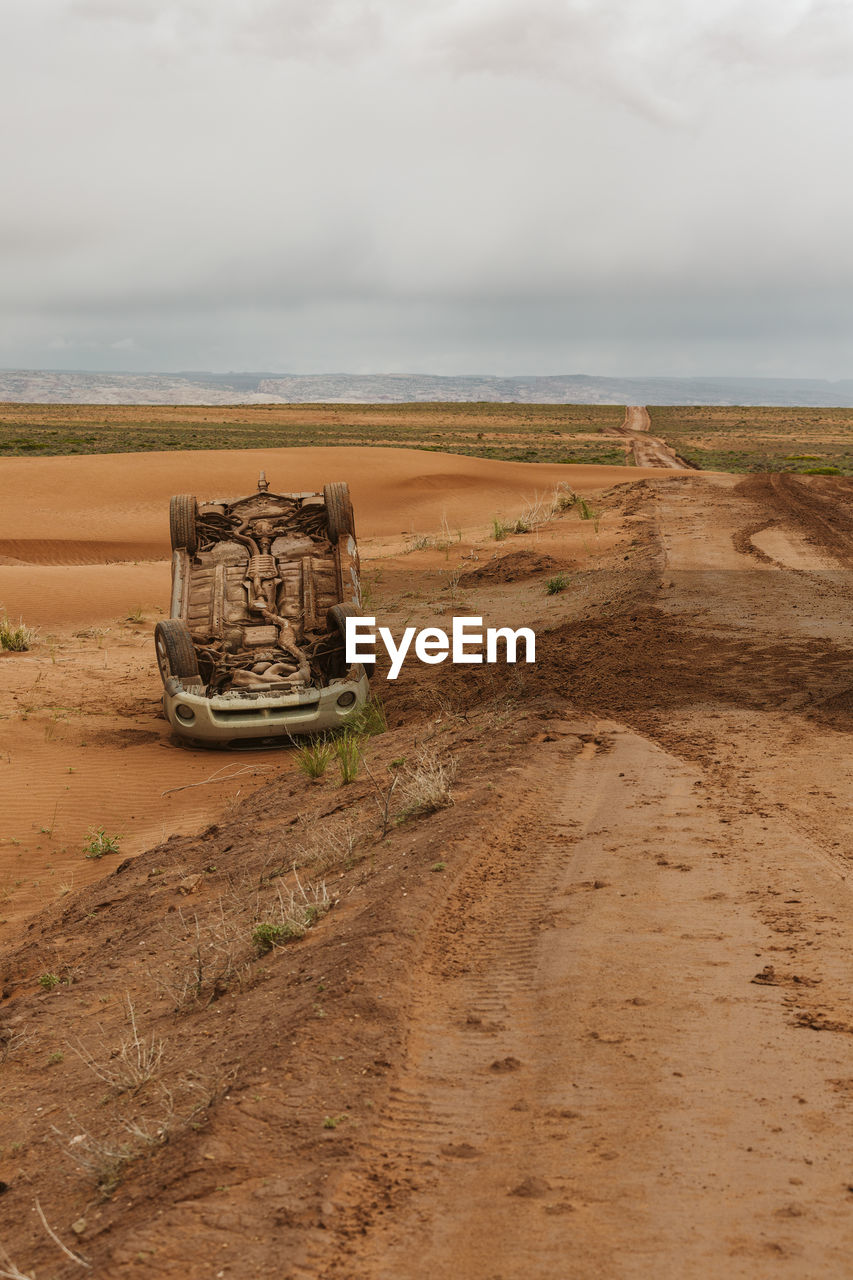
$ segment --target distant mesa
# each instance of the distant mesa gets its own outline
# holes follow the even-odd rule
[[[284,375],[268,373],[214,374],[201,372],[136,374],[35,370],[0,370],[0,401],[26,403],[233,405],[292,403],[368,403],[453,402],[609,404],[853,407],[853,380],[833,381],[815,379],[711,377],[703,378],[613,378],[584,375],[497,377],[493,376],[381,375]]]

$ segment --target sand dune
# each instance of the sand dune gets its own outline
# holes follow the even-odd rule
[[[280,491],[316,490],[330,480],[346,480],[352,490],[360,537],[386,536],[421,527],[436,527],[445,515],[451,524],[487,523],[497,511],[564,482],[584,492],[656,472],[631,468],[506,462],[404,449],[331,447],[102,455],[0,460],[0,554],[22,560],[27,542],[72,542],[86,547],[89,556],[100,546],[105,560],[127,557],[132,546],[140,549],[140,557],[149,558],[157,548],[168,556],[167,500],[174,492],[194,492],[203,497],[233,497],[252,490],[263,467],[273,489]],[[58,563],[36,548],[33,559],[40,563]]]
[[[103,455],[0,460],[0,607],[38,627],[99,625],[138,610],[164,608],[168,600],[168,502],[174,492],[194,492],[202,498],[231,497],[252,491],[263,468],[274,490],[314,491],[330,480],[346,479],[352,491],[360,540],[393,539],[407,533],[435,533],[443,523],[470,536],[484,534],[494,516],[517,513],[528,498],[549,493],[562,482],[584,493],[649,474],[635,467],[579,466],[506,462],[404,449],[334,447]]]

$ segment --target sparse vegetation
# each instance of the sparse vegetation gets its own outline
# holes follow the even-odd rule
[[[164,1054],[164,1043],[153,1034],[147,1039],[139,1033],[134,1006],[128,996],[126,1002],[127,1019],[130,1027],[130,1034],[113,1050],[104,1049],[100,1054],[95,1054],[82,1044],[70,1046],[97,1078],[104,1082],[117,1094],[128,1091],[135,1092],[160,1073]]]
[[[402,800],[400,815],[403,819],[428,815],[453,803],[452,784],[456,775],[456,763],[454,759],[440,757],[435,751],[422,747],[414,762],[406,766],[400,777],[399,794]]]
[[[303,937],[306,930],[302,927],[295,927],[289,924],[265,921],[256,925],[252,931],[251,938],[253,944],[262,955],[276,946]]]
[[[853,475],[852,409],[833,407],[713,406],[649,406],[652,434],[660,437],[682,457],[695,466],[705,469],[748,473],[774,471],[790,471],[807,475],[811,466],[835,467],[841,475]]]
[[[508,534],[526,534],[534,531],[550,521],[561,512],[583,502],[568,485],[559,484],[550,497],[537,495],[532,499],[527,500],[520,515],[508,521],[495,516],[492,521],[492,538],[497,541],[503,541]]]
[[[0,617],[0,649],[15,652],[27,651],[35,641],[37,633],[34,628],[26,626],[20,618],[17,625],[13,624],[4,611]]]
[[[548,579],[545,584],[545,590],[548,595],[553,595],[558,594],[565,590],[569,583],[569,579],[567,575],[561,572]]]
[[[6,1250],[0,1245],[0,1277],[3,1280],[35,1280],[35,1276],[31,1273],[29,1275],[19,1270]]]
[[[381,838],[384,839],[387,834],[391,824],[391,801],[400,778],[400,774],[392,773],[391,782],[383,786],[377,779],[363,755],[362,762],[375,791],[375,799],[379,812],[381,824]]]
[[[554,491],[552,509],[556,513],[569,509],[574,505],[577,499],[577,495],[568,484],[562,483],[556,487]]]
[[[302,885],[297,876],[295,890],[278,890],[276,901],[268,917],[256,923],[251,934],[252,943],[262,955],[275,947],[301,938],[332,905],[324,880],[314,885]]]
[[[103,827],[91,828],[87,835],[84,847],[85,857],[97,860],[109,854],[117,854],[120,849],[121,836],[116,834],[108,835]]]
[[[334,867],[353,865],[358,833],[345,821],[336,823],[325,820],[309,824],[294,846],[287,846],[292,867],[310,867],[312,874],[322,875]],[[276,874],[284,874],[284,868],[279,868]]]
[[[427,549],[433,545],[432,539],[427,536],[412,536],[411,540],[404,549],[403,554],[407,554]]]
[[[60,1147],[79,1169],[94,1176],[96,1184],[104,1197],[113,1193],[127,1166],[148,1150],[166,1143],[172,1134],[188,1127],[198,1127],[196,1120],[216,1099],[227,1085],[218,1079],[214,1081],[190,1073],[181,1076],[169,1087],[158,1081],[148,1102],[149,1109],[144,1118],[119,1112],[108,1116],[109,1131],[103,1137],[81,1124],[73,1114],[68,1115],[74,1129],[71,1136],[52,1125],[54,1137]]]
[[[357,777],[361,750],[361,736],[353,730],[345,729],[334,738],[334,750],[338,763],[342,785],[350,783]]]
[[[14,1029],[5,1027],[0,1038],[0,1065],[32,1041],[32,1035],[25,1029]]]
[[[378,695],[372,694],[362,708],[349,719],[347,728],[352,732],[361,736],[374,736],[384,734],[387,730],[387,720],[383,702]]]
[[[334,743],[326,738],[319,738],[297,747],[296,754],[298,767],[309,778],[316,780],[324,775],[335,753]]]
[[[279,446],[284,436],[291,445],[383,445],[507,460],[542,462],[623,462],[622,447],[600,436],[601,431],[617,427],[624,420],[624,407],[605,405],[461,403],[426,402],[410,404],[291,405],[233,406],[138,405],[4,404],[0,409],[0,454],[26,456],[144,452],[153,450],[240,449]]]
[[[247,909],[243,901],[228,909],[220,896],[216,910],[202,922],[196,914],[188,920],[179,910],[176,923],[180,931],[176,937],[173,924],[164,927],[166,945],[174,957],[167,969],[151,974],[153,981],[172,1000],[175,1013],[185,1013],[201,1005],[206,1006],[241,984],[249,973],[249,956],[245,941],[245,918]]]
[[[52,990],[59,985],[61,980],[58,975],[51,972],[46,972],[39,975],[38,982],[39,986],[44,990],[48,991]]]

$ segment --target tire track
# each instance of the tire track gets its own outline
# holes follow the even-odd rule
[[[297,1274],[363,1280],[417,1280],[426,1275],[463,1275],[469,1280],[525,1275],[530,1280],[586,1280],[591,1274],[640,1279],[659,1272],[697,1280],[726,1276],[752,1280],[770,1256],[795,1259],[809,1239],[808,1265],[790,1275],[831,1277],[851,1240],[849,1228],[839,1235],[831,1206],[841,1145],[833,1079],[843,1076],[846,1044],[805,1038],[779,989],[749,984],[784,932],[785,951],[808,942],[805,916],[792,934],[788,899],[826,921],[821,887],[796,835],[726,803],[717,811],[698,770],[618,724],[568,725],[518,776],[519,809],[460,875],[428,930],[407,1016],[408,1050],[381,1115],[350,1168],[328,1187],[326,1226]],[[808,1192],[799,1197],[804,1153],[812,1170]]]
[[[640,467],[682,470],[683,469],[694,470],[693,466],[676,454],[663,440],[650,435],[651,421],[647,408],[643,406],[627,406],[625,418],[617,432],[630,441],[635,465]]]
[[[433,1170],[477,1165],[495,1127],[490,1108],[472,1105],[471,1084],[496,1096],[513,1094],[528,1032],[523,1014],[537,991],[539,935],[551,916],[550,903],[572,857],[574,834],[585,814],[565,819],[548,816],[573,760],[592,759],[608,741],[595,741],[595,726],[585,725],[579,735],[563,733],[538,755],[536,768],[520,770],[513,788],[513,816],[500,822],[491,842],[475,836],[477,852],[451,890],[439,917],[432,921],[413,993],[407,1059],[355,1167],[343,1174],[327,1194],[334,1205],[335,1248],[330,1252],[328,1237],[321,1237],[294,1276],[354,1276],[353,1242],[368,1230],[379,1230],[386,1214],[416,1201],[422,1191],[439,1188],[442,1180]],[[594,805],[594,792],[590,792],[586,807]]]

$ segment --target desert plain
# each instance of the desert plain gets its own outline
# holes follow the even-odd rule
[[[483,456],[487,426],[460,452],[367,443],[101,452],[0,458],[0,606],[37,631],[29,650],[0,655],[0,1274],[46,1277],[333,1277],[350,1280],[642,1277],[834,1277],[847,1274],[853,1241],[853,1020],[850,874],[853,863],[850,621],[853,490],[838,461],[848,444],[836,421],[831,465],[745,473],[693,469],[685,427],[658,436],[655,411],[609,409],[595,428],[623,465]],[[473,669],[407,663],[398,681],[373,678],[386,728],[363,738],[359,776],[344,786],[334,766],[312,781],[294,751],[213,753],[180,748],[162,717],[151,630],[168,605],[168,495],[230,496],[250,490],[262,467],[275,488],[300,491],[347,479],[354,499],[368,607],[391,626],[444,624],[460,613],[537,631],[537,663]],[[296,903],[312,904],[303,933],[278,946],[259,946],[257,928]],[[431,771],[446,783],[434,809],[412,801],[417,778]],[[116,837],[117,852],[85,856],[96,830]]]

